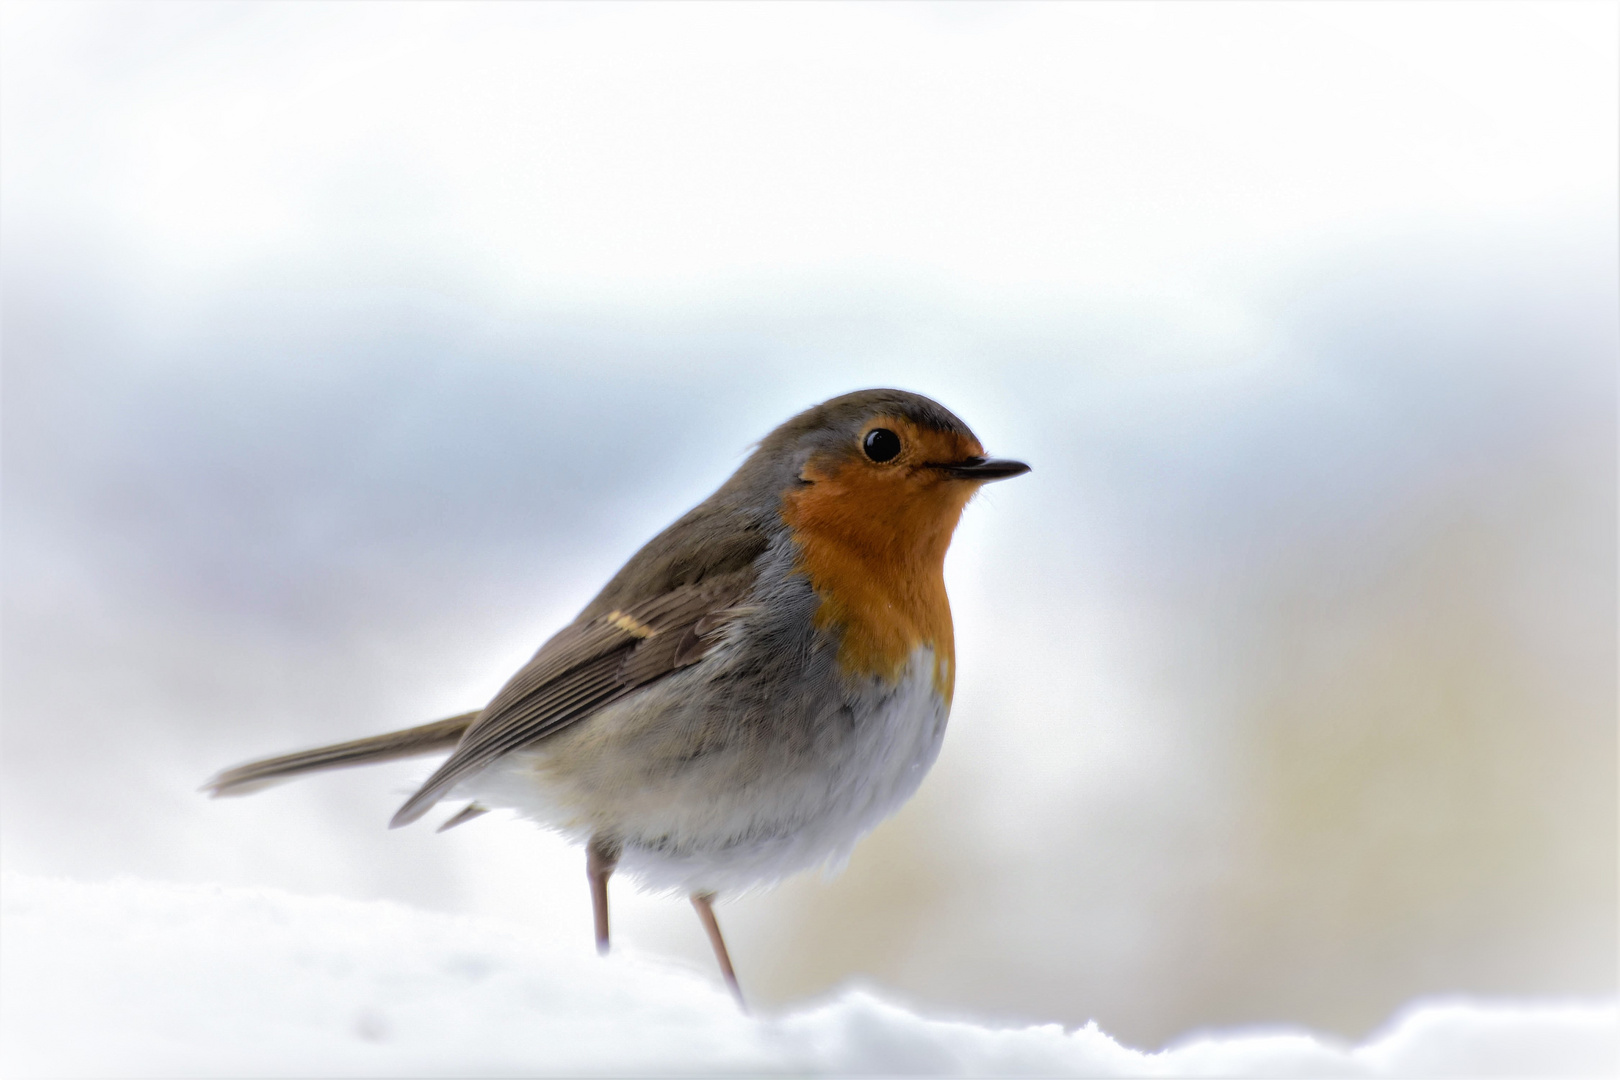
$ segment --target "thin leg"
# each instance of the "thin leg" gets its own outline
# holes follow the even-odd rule
[[[704,927],[716,956],[723,978],[744,1013],[748,1011],[731,961],[712,907],[714,893],[693,893],[690,899]]]
[[[590,883],[593,907],[597,950],[601,955],[607,955],[610,947],[608,909],[608,880],[615,868],[619,859],[620,851],[618,844],[600,837],[592,837],[587,849],[587,875]]]

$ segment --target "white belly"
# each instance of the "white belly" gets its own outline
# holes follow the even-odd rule
[[[610,831],[624,843],[619,868],[651,890],[732,892],[770,884],[803,869],[844,862],[856,842],[910,798],[938,755],[950,706],[935,688],[933,651],[921,648],[911,658],[899,686],[850,700],[851,725],[846,737],[822,742],[817,753],[772,753],[772,747],[717,752],[695,759],[688,768],[632,780],[618,766],[628,744],[612,750],[615,725],[631,730],[661,694],[634,704],[622,719],[610,709],[580,725],[587,729],[505,757],[464,787],[486,805],[509,807],[582,840],[594,832]],[[681,693],[680,680],[669,680],[668,693]],[[578,764],[595,753],[595,768]]]

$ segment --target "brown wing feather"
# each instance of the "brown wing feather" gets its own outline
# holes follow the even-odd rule
[[[634,605],[591,616],[589,607],[581,620],[559,632],[508,682],[465,733],[452,755],[395,814],[390,827],[398,827],[418,819],[457,783],[507,753],[548,736],[650,682],[701,659],[751,588],[755,573],[751,566],[669,589]]]

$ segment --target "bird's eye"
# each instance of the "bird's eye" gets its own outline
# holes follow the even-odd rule
[[[875,428],[866,434],[863,441],[863,447],[868,458],[875,462],[881,463],[891,461],[901,452],[902,444],[899,436],[888,428]]]

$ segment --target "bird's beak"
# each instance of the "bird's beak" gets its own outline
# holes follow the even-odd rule
[[[976,457],[957,462],[937,466],[946,476],[957,479],[973,480],[985,482],[1014,477],[1030,471],[1030,466],[1020,461]]]

